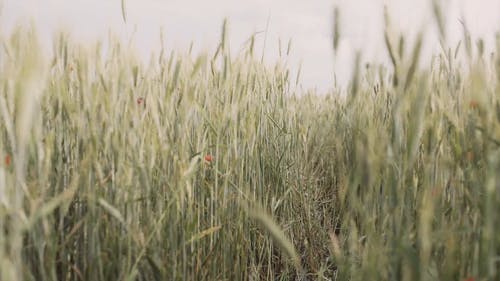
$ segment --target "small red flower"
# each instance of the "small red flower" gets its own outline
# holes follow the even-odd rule
[[[477,101],[473,100],[472,99],[469,103],[469,107],[470,109],[474,109],[478,108],[479,104]]]
[[[211,162],[212,162],[214,158],[213,157],[212,155],[208,154],[204,157],[204,158],[206,162],[210,163]]]
[[[10,166],[12,161],[11,156],[7,154],[4,159],[4,162],[6,167]]]
[[[137,100],[137,104],[140,105],[144,104],[145,101],[143,97],[139,97]]]
[[[463,281],[475,281],[475,278],[471,277],[468,278]]]
[[[466,157],[469,162],[472,162],[474,159],[474,153],[472,151],[468,151],[466,154]]]

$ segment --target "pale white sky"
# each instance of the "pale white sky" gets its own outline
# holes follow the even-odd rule
[[[388,60],[383,41],[383,4],[387,5],[395,30],[413,37],[421,29],[427,34],[423,53],[429,58],[432,51],[439,51],[430,0],[295,0],[209,0],[126,0],[127,24],[122,21],[120,0],[0,0],[2,7],[0,11],[0,30],[6,32],[17,24],[33,22],[49,49],[50,36],[60,30],[69,31],[73,39],[84,44],[107,38],[110,30],[127,42],[132,37],[139,55],[145,58],[160,47],[160,27],[164,30],[166,48],[184,50],[193,42],[195,51],[213,50],[219,41],[222,20],[228,17],[230,45],[235,54],[254,31],[264,31],[269,16],[269,24],[265,54],[267,63],[278,59],[278,39],[281,38],[283,49],[292,38],[292,55],[288,64],[294,71],[302,61],[302,83],[304,87],[324,91],[332,87],[334,71],[341,83],[350,77],[355,50],[362,50],[364,60],[382,62]],[[500,0],[442,0],[446,13],[449,42],[453,47],[463,34],[459,18],[465,21],[474,38],[483,37],[488,50],[492,50],[495,32],[500,31]],[[342,38],[336,58],[333,57],[331,33],[333,9],[335,4],[340,8]],[[258,50],[262,50],[264,34],[258,35]]]

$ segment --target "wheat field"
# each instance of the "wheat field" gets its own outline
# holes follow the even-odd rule
[[[486,53],[465,34],[459,46],[443,47],[429,66],[419,64],[422,37],[415,38],[415,45],[406,47],[386,31],[386,46],[392,65],[361,65],[358,59],[351,82],[346,91],[336,90],[326,94],[300,93],[285,61],[278,61],[272,68],[261,63],[252,41],[240,55],[232,56],[228,50],[225,23],[217,52],[194,55],[164,50],[145,63],[124,45],[114,40],[107,49],[97,43],[92,48],[74,44],[68,35],[61,34],[55,41],[51,57],[41,55],[35,28],[21,28],[11,34],[0,34],[0,280],[430,280],[500,280],[500,35],[494,53]]]

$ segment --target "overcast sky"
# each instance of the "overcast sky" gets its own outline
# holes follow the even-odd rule
[[[184,50],[193,42],[195,51],[213,50],[220,38],[221,23],[224,18],[229,19],[229,37],[232,50],[235,54],[252,33],[265,30],[269,18],[265,56],[267,63],[275,61],[278,57],[278,39],[282,40],[283,47],[292,38],[292,54],[288,64],[294,71],[302,62],[302,83],[304,87],[324,91],[332,87],[334,72],[340,82],[347,80],[351,73],[354,53],[358,50],[363,51],[363,59],[368,61],[385,62],[387,57],[383,41],[383,5],[387,5],[394,29],[411,37],[422,29],[427,36],[424,53],[428,58],[433,51],[438,51],[436,31],[430,1],[422,0],[274,0],[126,0],[127,23],[123,22],[121,12],[121,0],[0,0],[2,7],[0,11],[0,28],[4,33],[16,25],[33,22],[47,46],[51,35],[62,30],[68,31],[73,39],[84,44],[105,39],[111,31],[124,40],[133,39],[138,54],[145,58],[160,47],[160,28],[164,30],[166,48]],[[500,31],[500,0],[443,0],[446,13],[449,43],[453,45],[463,36],[459,19],[465,21],[474,38],[483,37],[488,51],[493,49],[495,32]],[[342,37],[337,55],[333,58],[331,32],[334,5],[340,8]],[[264,34],[260,33],[258,37],[258,48],[263,50]]]

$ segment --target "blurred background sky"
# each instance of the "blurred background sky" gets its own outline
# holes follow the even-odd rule
[[[335,73],[338,83],[345,84],[351,75],[355,51],[360,49],[364,61],[388,62],[383,39],[383,6],[387,6],[395,32],[401,32],[411,39],[421,30],[425,33],[424,62],[429,62],[431,54],[439,51],[437,31],[430,1],[424,0],[277,0],[273,1],[267,0],[126,0],[127,23],[123,22],[121,11],[121,0],[0,0],[0,29],[4,35],[17,25],[34,24],[46,49],[51,50],[50,38],[59,31],[69,32],[73,40],[86,44],[107,39],[110,31],[126,42],[132,40],[138,55],[146,59],[160,48],[160,29],[164,34],[164,45],[170,50],[174,49],[185,51],[193,41],[194,52],[214,50],[220,39],[221,24],[225,17],[229,20],[229,41],[234,55],[243,48],[245,42],[254,32],[265,31],[268,23],[265,59],[268,64],[278,59],[278,39],[282,40],[282,49],[286,48],[287,41],[292,38],[292,54],[287,63],[294,72],[302,64],[301,80],[304,88],[315,88],[323,93],[332,87]],[[464,21],[472,34],[473,42],[480,38],[484,39],[487,53],[492,51],[496,32],[500,31],[500,0],[442,0],[446,18],[449,45],[454,47],[463,34],[460,20]],[[333,8],[336,4],[340,8],[341,39],[337,55],[333,57],[332,36]],[[258,33],[257,50],[262,53],[265,33]]]

